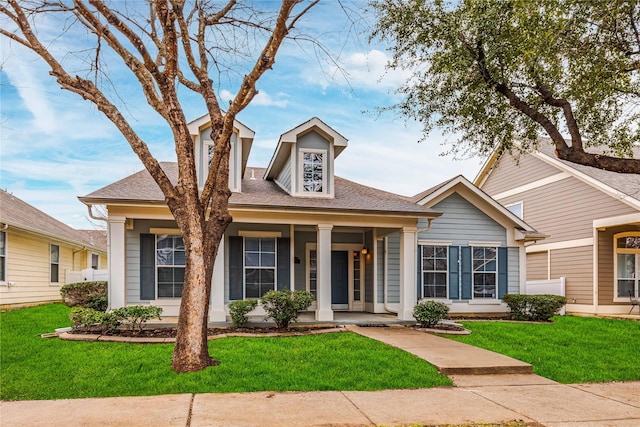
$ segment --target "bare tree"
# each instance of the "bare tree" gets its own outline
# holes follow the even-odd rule
[[[1,0],[0,5],[0,34],[32,50],[47,63],[51,74],[63,89],[73,92],[92,103],[117,127],[160,188],[182,234],[186,252],[185,279],[181,303],[176,343],[171,366],[175,372],[197,371],[220,363],[209,356],[207,346],[207,324],[213,266],[224,231],[232,220],[228,209],[230,140],[236,115],[248,105],[257,93],[256,83],[275,63],[276,54],[298,20],[317,4],[318,0],[282,0],[278,10],[273,10],[274,3],[245,3],[237,0],[223,2],[212,0],[149,0],[142,2],[111,2],[100,0],[39,1]],[[175,145],[179,171],[177,183],[171,182],[143,140],[117,106],[117,95],[107,91],[101,82],[116,85],[102,69],[113,56],[122,62],[140,86],[149,105],[160,115],[171,131]],[[207,177],[199,192],[193,143],[179,95],[184,88],[202,97],[211,122],[211,138],[215,145],[213,157]],[[47,16],[63,24],[62,32],[73,26],[84,28],[93,39],[91,70],[82,77],[71,70],[64,53],[55,47],[64,34],[48,39],[46,28],[38,27]],[[220,75],[234,56],[243,58],[249,65],[235,96],[223,110],[214,89],[213,75]],[[256,49],[258,39],[265,42]],[[246,43],[250,38],[257,43]]]

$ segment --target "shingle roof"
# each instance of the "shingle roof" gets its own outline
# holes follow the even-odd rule
[[[588,166],[581,165],[559,159],[555,156],[554,147],[548,139],[544,139],[538,145],[539,152],[560,162],[564,165],[599,181],[608,186],[613,188],[630,197],[640,201],[640,175],[636,174],[627,174],[608,171]],[[599,154],[603,153],[602,148],[593,147],[591,148],[586,148],[585,151]],[[640,147],[633,149],[633,158],[640,158]]]
[[[421,200],[443,187],[452,181],[461,176],[462,175],[458,175],[453,177],[452,178],[423,191],[413,196],[408,198],[410,200],[415,203],[417,203]]]
[[[25,202],[14,195],[3,190],[0,190],[0,222],[10,226],[26,230],[62,240],[82,246],[90,246],[97,249],[106,250],[106,241],[104,245],[92,243],[88,233],[74,229],[59,221]]]
[[[407,215],[423,217],[439,216],[440,214],[429,209],[415,204],[405,197],[362,185],[336,176],[334,180],[335,188],[335,197],[331,199],[324,198],[294,197],[288,194],[272,181],[262,179],[266,169],[248,167],[242,182],[242,193],[233,193],[229,201],[230,208],[253,207],[268,209],[281,209],[316,210],[334,212],[364,212],[380,214]],[[121,203],[164,204],[165,198],[148,172],[143,170],[80,198],[84,203]],[[178,173],[177,163],[164,161],[161,165],[172,182],[176,182]]]

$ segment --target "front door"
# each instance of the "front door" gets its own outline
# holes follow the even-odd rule
[[[349,251],[332,251],[331,256],[331,287],[332,309],[337,310],[349,310]]]

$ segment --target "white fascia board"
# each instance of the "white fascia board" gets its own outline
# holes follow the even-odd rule
[[[595,228],[608,227],[620,225],[624,225],[633,223],[640,224],[640,211],[639,213],[635,213],[613,217],[606,218],[602,218],[593,220],[593,227]]]
[[[191,135],[198,135],[203,128],[207,127],[210,123],[210,118],[208,114],[206,114],[188,123],[188,128]],[[253,139],[255,136],[255,132],[241,122],[235,119],[233,125],[238,134],[239,138]]]

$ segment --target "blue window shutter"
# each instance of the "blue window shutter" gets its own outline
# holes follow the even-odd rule
[[[498,298],[501,299],[504,295],[508,293],[508,249],[505,247],[499,247],[497,255],[498,255]]]
[[[448,259],[449,281],[449,299],[456,300],[460,299],[459,288],[460,277],[459,270],[459,246],[451,246],[447,249],[449,250]]]
[[[277,289],[280,290],[290,289],[290,238],[277,238]]]
[[[140,234],[140,300],[155,300],[155,276],[156,272],[155,259],[155,254],[156,250],[155,245],[155,234]]]
[[[423,296],[423,291],[422,293],[423,288],[422,283],[423,279],[422,268],[422,245],[418,245],[417,256],[417,292],[416,296],[419,301]]]
[[[243,238],[239,236],[229,236],[229,300],[239,300],[243,299]]]
[[[461,299],[468,300],[472,299],[472,248],[468,246],[463,246],[460,248],[461,254],[461,282],[462,294]]]

